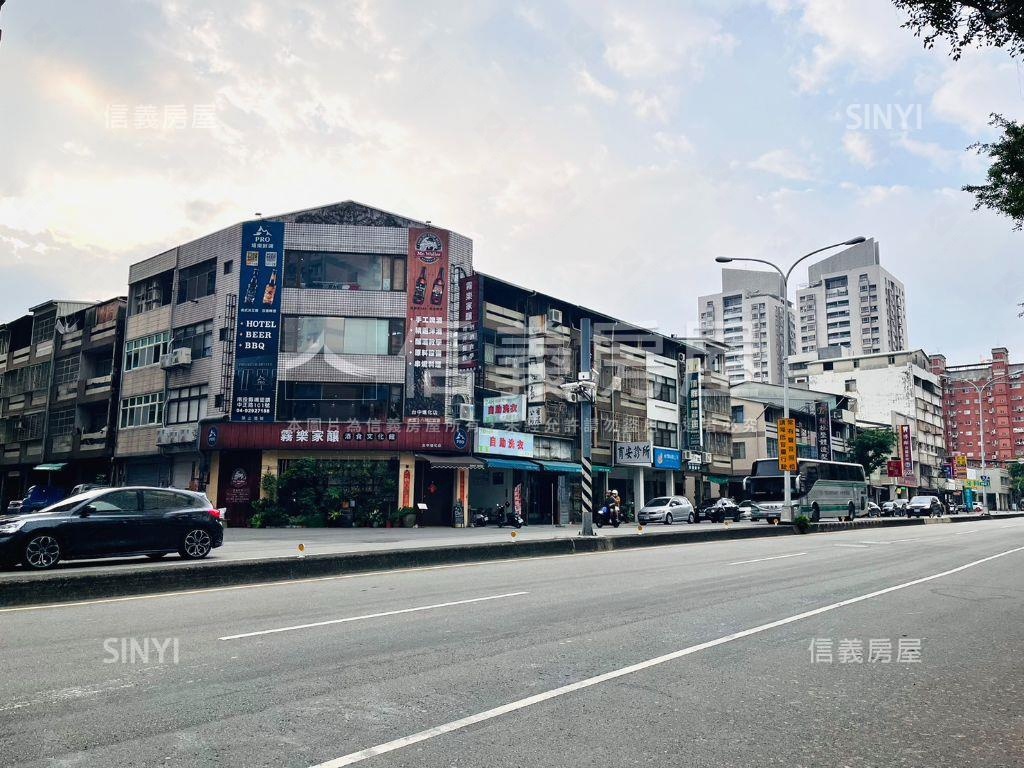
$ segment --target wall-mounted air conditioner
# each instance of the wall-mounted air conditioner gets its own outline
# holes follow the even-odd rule
[[[168,369],[191,365],[192,359],[192,352],[191,348],[178,348],[160,356],[160,362],[161,368]]]
[[[464,403],[459,405],[458,418],[462,421],[473,421],[475,418],[475,406],[471,403]]]
[[[563,315],[561,310],[557,309],[548,309],[547,316],[549,323],[556,324],[563,324]]]

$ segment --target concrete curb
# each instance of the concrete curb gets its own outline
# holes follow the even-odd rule
[[[577,537],[538,541],[503,542],[367,552],[315,555],[299,558],[227,561],[214,563],[189,563],[178,566],[142,567],[99,573],[60,571],[33,574],[0,581],[0,608],[226,587],[257,583],[282,582],[368,572],[524,558],[599,552],[704,542],[792,535],[799,535],[792,526],[767,526],[763,527],[673,532],[610,537]],[[987,518],[968,517],[935,519],[875,518],[846,523],[813,523],[808,533],[823,533],[850,530],[1024,517],[1023,512]]]

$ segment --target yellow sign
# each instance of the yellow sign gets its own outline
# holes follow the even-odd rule
[[[789,419],[780,419],[777,424],[778,436],[779,465],[780,471],[796,472],[798,468],[796,433],[796,419]]]
[[[956,466],[963,467],[967,467],[967,459],[966,455],[956,455]]]

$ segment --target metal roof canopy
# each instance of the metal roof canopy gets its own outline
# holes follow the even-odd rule
[[[471,456],[461,456],[457,455],[449,456],[443,456],[424,454],[415,454],[416,459],[428,462],[432,468],[441,469],[456,469],[460,468],[477,469],[484,469],[486,465],[481,459]]]

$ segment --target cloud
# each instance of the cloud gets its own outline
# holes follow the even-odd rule
[[[609,104],[614,103],[619,96],[615,90],[596,79],[589,71],[584,68],[576,69],[575,75],[577,87],[581,92],[595,97],[604,102]]]
[[[629,94],[628,100],[633,109],[636,116],[643,120],[651,120],[663,123],[668,122],[669,117],[665,98],[660,94],[638,90]]]
[[[671,154],[690,154],[694,152],[694,147],[691,141],[686,135],[680,133],[674,134],[660,131],[655,134],[655,141],[658,147],[664,151]]]
[[[1010,118],[1024,118],[1024,81],[1017,65],[998,54],[971,51],[965,54],[962,59],[946,68],[931,99],[931,112],[940,119],[957,125],[968,135],[977,136],[989,133],[988,121],[990,113],[996,112]]]
[[[844,151],[853,162],[867,169],[874,167],[876,160],[873,145],[864,132],[852,131],[847,131],[843,136],[842,142]]]
[[[777,149],[766,152],[746,165],[749,168],[778,176],[788,180],[803,181],[813,180],[814,176],[804,159],[798,156],[792,151],[788,149]]]

